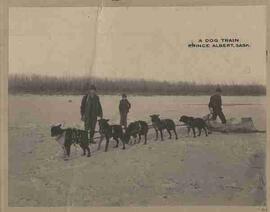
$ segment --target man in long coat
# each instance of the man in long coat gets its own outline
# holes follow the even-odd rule
[[[90,143],[95,143],[93,140],[96,125],[97,121],[97,117],[103,118],[101,117],[103,116],[102,107],[98,96],[96,93],[96,87],[93,85],[91,85],[88,94],[84,95],[81,102],[80,113],[81,111],[81,120],[85,122],[84,123],[85,130],[90,131]]]

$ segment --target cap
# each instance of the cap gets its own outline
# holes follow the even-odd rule
[[[216,90],[216,92],[222,92],[221,88],[219,87],[217,87]]]
[[[90,88],[90,90],[95,90],[96,92],[96,88],[95,85],[91,85]]]

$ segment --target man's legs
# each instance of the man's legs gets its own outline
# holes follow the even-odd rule
[[[90,143],[97,143],[95,142],[94,141],[95,128],[96,126],[97,118],[95,118],[91,120],[90,125]]]
[[[84,120],[84,127],[85,131],[89,131],[89,121],[88,120]]]
[[[223,124],[227,123],[226,122],[226,119],[224,114],[222,110],[223,109],[217,109],[213,111],[213,114],[211,119],[214,120],[216,120],[217,116],[218,116]]]
[[[120,124],[122,127],[123,123],[123,113],[120,112]]]
[[[89,136],[90,125],[89,120],[84,120],[84,127],[86,132],[87,130],[87,137],[88,141],[90,141]]]
[[[91,119],[89,120],[85,120],[84,124],[85,128],[85,129],[88,133],[88,136],[90,143],[94,143],[94,139],[93,139],[95,132],[95,128],[97,120],[98,119]]]
[[[226,125],[226,119],[224,114],[222,110],[221,110],[220,111],[219,110],[217,114],[224,125],[225,123]]]
[[[215,120],[214,121],[217,119],[217,112],[215,111],[214,110],[211,118],[211,120]]]
[[[124,125],[125,130],[127,127],[127,113],[122,113],[120,114],[121,118],[120,123],[123,127]]]

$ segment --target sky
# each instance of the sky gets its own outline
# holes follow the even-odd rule
[[[258,83],[265,84],[266,80],[266,12],[264,6],[209,6],[206,7],[105,7],[101,9],[96,7],[38,8],[10,8],[9,15],[9,73],[36,74],[58,76],[94,76],[104,78],[138,79],[176,81],[188,81],[204,83]],[[243,43],[247,43],[251,46],[247,48],[188,48],[189,43],[207,39],[219,39],[221,38],[237,38]]]

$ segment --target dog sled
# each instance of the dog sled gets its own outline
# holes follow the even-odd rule
[[[233,118],[229,119],[226,124],[223,124],[219,122],[211,120],[206,122],[210,130],[224,133],[263,133],[266,131],[262,131],[257,129],[256,128],[253,121],[251,117],[244,117],[239,120],[240,119]]]

